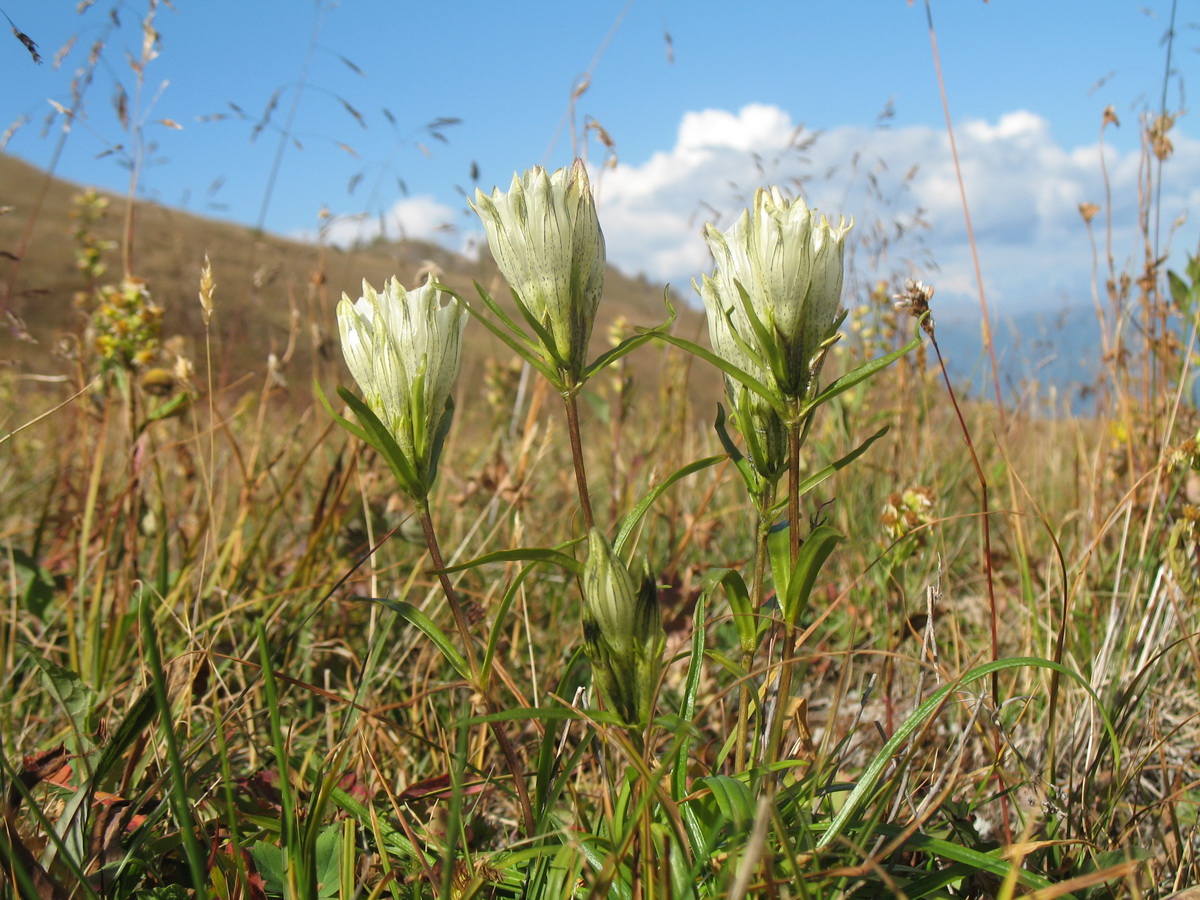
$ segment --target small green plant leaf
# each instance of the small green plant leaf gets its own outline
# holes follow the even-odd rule
[[[340,889],[341,849],[342,843],[342,826],[332,823],[321,830],[315,841],[315,865],[319,898],[330,898],[338,896]]]
[[[714,366],[762,398],[782,416],[786,416],[788,411],[782,400],[753,376],[709,350],[695,343],[673,335],[655,331],[654,335],[657,339],[678,347]]]
[[[680,804],[680,811],[694,854],[700,852],[705,845],[703,829],[692,804],[683,802],[688,792],[687,767],[693,738],[698,735],[691,722],[695,714],[696,701],[703,672],[704,652],[707,632],[706,621],[706,596],[702,594],[697,602],[693,617],[693,633],[689,663],[679,714],[682,726],[674,730],[676,744],[671,774],[672,797]]]
[[[519,548],[512,550],[498,551],[439,570],[435,574],[450,574],[478,567],[482,565],[499,562],[539,562],[555,564],[577,576],[582,576],[583,564],[572,557],[556,549],[546,548]]]
[[[344,429],[365,443],[370,443],[368,436],[364,430],[335,411],[329,401],[319,381],[314,379],[314,390],[319,401],[330,416]]]
[[[1004,848],[988,852],[984,852],[949,841],[918,832],[908,836],[904,844],[904,849],[950,860],[957,865],[957,871],[970,875],[985,872],[998,878],[1005,878],[1012,869],[1012,863],[1003,856]],[[906,886],[906,895],[911,897],[942,896],[933,892],[948,883],[946,877],[952,875],[956,867],[948,867],[924,878],[914,880]],[[1052,887],[1052,882],[1035,873],[1022,869],[1017,874],[1018,883],[1026,887],[1038,889]],[[876,826],[875,831],[884,837],[895,838],[908,829],[884,823]]]
[[[799,493],[803,496],[824,481],[859,458],[871,445],[889,432],[889,426],[885,426],[865,440],[857,447],[849,453],[800,482]]]
[[[714,424],[714,428],[723,447],[738,471],[748,491],[752,497],[758,497],[766,486],[756,473],[749,458],[739,448],[729,433],[726,425],[727,417],[723,404],[717,403],[717,416]]]
[[[257,872],[264,880],[267,893],[277,896],[284,896],[286,891],[286,860],[284,851],[279,847],[265,841],[258,841],[250,846],[248,850]]]
[[[801,408],[798,419],[802,419],[818,407],[844,392],[868,379],[921,344],[921,323],[925,319],[924,315],[916,327],[916,335],[911,341],[894,351],[883,356],[870,361],[835,380],[819,394]]]
[[[741,574],[734,569],[723,569],[712,572],[706,577],[702,597],[717,587],[721,587],[729,603],[735,627],[738,633],[740,647],[743,653],[750,653],[756,651],[763,628],[759,611],[753,608],[749,590]]]
[[[664,302],[668,311],[668,317],[663,323],[648,329],[639,329],[639,333],[623,340],[615,347],[605,352],[586,368],[583,374],[583,380],[586,381],[605,368],[652,339],[668,330],[677,318],[677,312],[671,303],[665,289],[664,291]]]
[[[484,314],[472,302],[465,305],[471,315],[518,355],[544,376],[552,385],[561,390],[563,386],[556,366],[544,358],[539,351],[538,345],[531,341],[520,328],[483,289],[477,282],[475,286],[481,299],[493,315],[501,320],[506,327],[502,328]]]
[[[737,779],[723,775],[715,775],[697,779],[698,784],[709,788],[722,816],[733,825],[736,830],[747,829],[754,819],[756,802],[753,794],[747,785]]]
[[[17,589],[22,595],[24,608],[40,620],[44,621],[45,612],[53,600],[55,593],[63,587],[61,579],[57,580],[29,554],[19,548],[9,548],[8,555],[15,570]]]
[[[648,492],[622,520],[618,528],[616,537],[613,541],[613,549],[619,556],[624,554],[625,546],[636,527],[655,501],[674,484],[682,478],[711,466],[725,459],[724,454],[702,459],[688,464],[682,467]]]
[[[1120,746],[1110,716],[1087,680],[1062,664],[1041,658],[1019,657],[989,662],[970,670],[956,680],[945,685],[930,696],[900,725],[866,769],[817,844],[818,848],[826,847],[843,833],[871,796],[889,765],[906,741],[924,724],[925,720],[939,710],[951,693],[1000,671],[1023,667],[1046,668],[1070,677],[1090,695],[1096,706],[1109,740],[1113,756],[1113,772],[1120,773]]]
[[[1173,270],[1168,270],[1167,274],[1171,297],[1176,307],[1182,311],[1186,312],[1188,308],[1190,299],[1190,288],[1186,281],[1182,278]]]
[[[337,390],[338,396],[352,409],[361,426],[366,440],[384,459],[395,476],[401,488],[412,497],[423,497],[427,493],[428,485],[423,484],[417,472],[387,428],[366,403],[346,388],[339,386]]]
[[[446,634],[418,608],[406,602],[382,598],[375,598],[357,595],[354,599],[378,603],[392,610],[403,619],[415,626],[427,636],[461,677],[469,683],[473,681],[469,665],[461,653],[454,647],[453,643]]]
[[[373,833],[391,855],[400,857],[407,863],[416,859],[417,854],[413,845],[401,831],[390,824],[385,817],[376,815],[375,811],[340,787],[332,786],[329,795],[333,802],[352,817],[364,829]]]
[[[97,784],[120,764],[125,752],[142,733],[153,723],[157,710],[154,696],[152,691],[147,690],[138,696],[104,746],[93,771],[93,783]]]
[[[835,547],[842,539],[842,535],[828,525],[820,525],[804,540],[788,578],[787,588],[780,600],[785,621],[793,625],[797,622],[800,614],[807,606],[810,594],[822,567]]]
[[[78,674],[54,663],[36,653],[31,653],[30,657],[41,670],[47,690],[57,700],[69,717],[78,735],[90,746],[92,742],[91,736],[95,730],[95,723],[92,713],[96,700],[94,691],[84,683]]]

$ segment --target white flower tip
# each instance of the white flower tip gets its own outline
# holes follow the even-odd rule
[[[590,192],[591,189],[590,182],[586,166],[581,159],[575,158],[569,170],[569,182],[573,184],[582,192]]]

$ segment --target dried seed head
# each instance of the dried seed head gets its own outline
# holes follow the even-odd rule
[[[202,308],[204,323],[207,328],[213,312],[213,296],[215,288],[215,282],[213,278],[211,263],[206,253],[202,268],[199,289],[199,298]]]
[[[930,312],[930,301],[935,292],[933,287],[925,284],[921,281],[910,278],[905,281],[903,291],[893,296],[893,303],[896,309],[918,318],[925,316],[922,326],[926,333],[932,337],[934,333],[934,324],[932,315],[925,315]]]

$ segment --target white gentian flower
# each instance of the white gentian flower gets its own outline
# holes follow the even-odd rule
[[[407,292],[393,276],[380,294],[364,280],[362,297],[353,303],[345,293],[337,309],[343,352],[350,371],[363,392],[366,403],[391,434],[422,483],[415,488],[428,490],[452,402],[451,395],[460,365],[461,337],[467,314],[457,298],[437,289],[431,282]]]
[[[757,190],[752,210],[745,210],[730,229],[723,233],[709,223],[704,236],[715,258],[716,270],[711,278],[705,277],[701,293],[707,310],[711,339],[717,354],[754,375],[772,373],[767,386],[777,389],[784,400],[803,400],[816,375],[813,369],[820,347],[835,334],[840,318],[840,299],[843,276],[844,238],[852,226],[841,220],[836,228],[823,217],[818,221],[802,199],[789,201],[775,188]],[[745,292],[749,309],[739,294],[738,283]],[[741,345],[730,333],[729,321]],[[743,346],[758,358],[751,360]]]
[[[554,345],[546,348],[552,360],[577,382],[587,362],[588,345],[603,286],[605,270],[605,246],[585,165],[577,159],[570,169],[562,168],[549,175],[542,167],[533,167],[521,177],[515,176],[507,194],[495,188],[490,196],[477,189],[472,206],[484,224],[490,249],[502,273],[534,320],[546,327]]]

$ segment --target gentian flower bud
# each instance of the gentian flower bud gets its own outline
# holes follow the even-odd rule
[[[589,550],[583,576],[583,620],[585,647],[592,664],[594,681],[607,705],[629,725],[644,726],[649,720],[662,666],[665,637],[654,578],[647,566],[643,571],[640,587],[635,585],[634,578],[601,532],[593,528],[589,533],[588,544]]]

